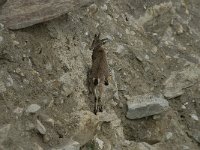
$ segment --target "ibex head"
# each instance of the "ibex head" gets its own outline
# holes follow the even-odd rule
[[[108,40],[108,38],[102,39],[100,41],[99,37],[100,39],[100,32],[97,36],[97,34],[95,34],[92,44],[90,48],[90,50],[92,50],[98,47],[100,47],[105,44]]]

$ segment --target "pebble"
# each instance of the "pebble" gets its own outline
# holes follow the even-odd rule
[[[186,109],[186,106],[184,105],[181,106],[182,109]]]
[[[169,132],[167,132],[166,135],[166,139],[168,140],[172,138],[173,137],[173,133]]]
[[[200,120],[199,119],[197,115],[196,114],[192,114],[189,116],[192,116],[190,117],[196,121]]]
[[[46,133],[46,129],[42,123],[38,120],[36,122],[36,128],[39,132],[40,134],[45,135]]]
[[[28,113],[36,113],[41,107],[39,105],[35,104],[31,104],[30,107],[29,105],[26,111]]]
[[[104,142],[98,138],[95,139],[95,140],[98,144],[100,149],[103,149],[104,145]]]

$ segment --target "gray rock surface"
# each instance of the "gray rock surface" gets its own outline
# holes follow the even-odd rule
[[[10,0],[4,5],[3,5],[2,9],[0,12],[0,22],[3,22],[7,28],[12,29],[19,29],[34,25],[35,24],[47,21],[55,18],[68,12],[73,10],[78,7],[79,8],[84,5],[91,1],[89,0],[70,0],[72,1],[66,0],[47,0],[49,1],[38,0],[32,1],[34,0],[25,0],[27,1],[21,0]]]
[[[38,120],[36,122],[36,128],[39,132],[39,133],[43,135],[46,134],[46,129],[42,123]]]
[[[159,97],[149,94],[145,94],[147,95],[143,95],[135,96],[131,98],[132,100],[127,101],[128,110],[127,111],[126,117],[130,119],[137,119],[150,116],[161,113],[165,111],[169,108],[169,104],[167,100],[161,97]]]
[[[40,106],[37,104],[32,104],[29,106],[28,107],[26,110],[27,113],[36,113],[39,109],[40,111],[41,106]]]

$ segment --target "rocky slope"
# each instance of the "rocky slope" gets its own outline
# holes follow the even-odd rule
[[[10,30],[3,18],[0,22],[0,149],[11,150],[97,150],[195,150],[200,149],[200,70],[200,25],[200,2],[196,0],[179,0],[175,1],[163,0],[142,0],[138,1],[128,0],[94,0],[68,11],[68,13],[49,21],[24,28],[22,20],[19,25],[24,29]],[[92,51],[89,50],[94,34],[101,32],[101,38],[108,37],[111,41],[104,46],[108,54],[108,60],[112,75],[112,79],[104,95],[104,112],[93,115],[94,102],[90,97],[87,86],[87,73],[91,65],[91,57]],[[1,9],[8,7],[8,3],[0,0]],[[0,16],[7,11],[0,11]],[[16,17],[14,21],[18,21]]]

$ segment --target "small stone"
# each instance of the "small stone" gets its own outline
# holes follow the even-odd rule
[[[104,142],[98,138],[95,139],[95,140],[98,144],[100,149],[103,149],[104,145]]]
[[[147,94],[145,95],[134,96],[132,99],[132,100],[127,101],[128,109],[126,117],[130,119],[137,119],[145,117],[154,115],[159,114],[165,111],[169,108],[169,104],[168,101],[160,96],[159,97],[149,94]]]
[[[192,116],[190,117],[196,121],[200,120],[199,119],[197,115],[196,114],[192,114],[189,116]]]
[[[13,112],[18,115],[21,115],[23,111],[23,108],[17,107],[16,110],[15,108]]]
[[[14,40],[13,43],[14,46],[16,46],[20,44],[18,41]]]
[[[39,105],[35,104],[31,104],[27,109],[26,112],[29,113],[36,113],[41,107]]]
[[[145,59],[148,60],[150,59],[148,55],[145,55]]]
[[[2,126],[0,129],[0,146],[2,142],[5,141],[8,135],[9,130],[10,132],[11,124],[9,124]]]
[[[36,128],[39,132],[40,133],[43,135],[46,134],[46,129],[42,123],[38,120],[36,122]]]
[[[174,133],[168,132],[166,134],[166,139],[168,140],[172,138],[173,134]]]
[[[182,109],[186,109],[186,106],[184,105],[181,106]]]
[[[157,120],[161,118],[161,116],[159,115],[154,115],[153,118],[155,120]]]

